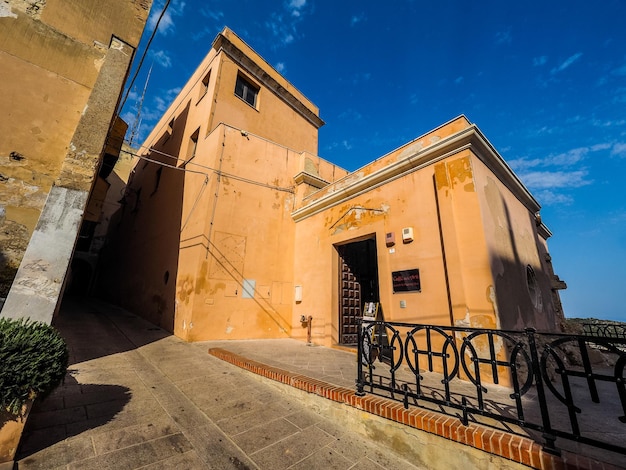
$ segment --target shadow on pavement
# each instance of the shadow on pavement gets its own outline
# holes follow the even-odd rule
[[[127,383],[128,377],[135,377],[132,369],[119,353],[135,350],[139,347],[170,336],[167,332],[119,308],[91,299],[65,296],[59,313],[53,323],[67,343],[69,354],[69,368],[63,383],[44,399],[36,401],[30,413],[16,458],[28,463],[28,456],[71,437],[93,430],[112,421],[129,403],[133,397],[131,389],[117,383]]]

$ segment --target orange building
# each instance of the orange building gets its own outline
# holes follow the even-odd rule
[[[306,337],[308,319],[314,343],[328,345],[356,343],[356,322],[368,301],[380,304],[385,320],[495,328],[535,327],[555,331],[563,318],[557,290],[564,286],[553,273],[546,243],[550,233],[537,216],[540,206],[474,124],[461,116],[416,139],[356,171],[349,172],[317,156],[318,130],[323,124],[316,107],[227,27],[216,37],[212,49],[142,145],[123,200],[122,217],[106,248],[100,287],[105,295],[186,340]]]

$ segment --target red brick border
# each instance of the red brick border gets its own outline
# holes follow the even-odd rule
[[[410,427],[437,435],[450,440],[482,450],[536,469],[547,470],[599,469],[610,470],[617,470],[619,467],[583,456],[564,451],[560,457],[544,452],[541,445],[528,438],[473,423],[465,426],[457,419],[435,412],[418,408],[404,409],[403,405],[391,400],[373,395],[357,396],[353,390],[328,384],[322,381],[267,365],[238,355],[222,348],[210,348],[208,354],[256,374],[313,394],[356,408]]]

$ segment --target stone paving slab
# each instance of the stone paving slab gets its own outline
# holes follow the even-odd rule
[[[36,403],[30,415],[18,454],[18,469],[220,469],[347,469],[417,468],[388,449],[341,428],[333,420],[251,377],[249,373],[208,355],[209,343],[185,343],[124,310],[97,301],[66,299],[55,323],[70,347],[70,369],[65,381],[47,400]],[[325,357],[303,359],[303,366],[314,368],[318,374],[345,380],[343,366],[319,367]]]

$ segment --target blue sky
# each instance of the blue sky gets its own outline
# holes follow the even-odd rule
[[[622,0],[538,2],[389,0],[385,2],[362,0],[203,0],[171,0],[121,115],[131,124],[150,64],[153,69],[143,105],[140,138],[154,124],[209,50],[214,37],[225,25],[232,29],[319,107],[326,124],[319,132],[319,155],[352,171],[462,113],[477,124],[542,205],[542,219],[555,235],[548,241],[556,273],[569,285],[561,294],[567,317],[593,317],[626,321],[623,297],[626,290],[626,186],[621,182],[626,174],[626,5]],[[142,54],[165,0],[156,0],[137,57]]]

